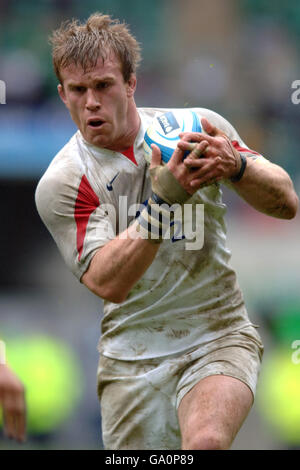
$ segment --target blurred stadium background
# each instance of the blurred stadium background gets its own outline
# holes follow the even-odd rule
[[[0,275],[0,335],[6,340],[8,360],[26,382],[29,404],[29,436],[26,444],[21,446],[0,438],[0,449],[101,449],[99,406],[96,393],[97,343],[100,332],[102,305],[100,300],[85,290],[66,269],[51,238],[39,219],[34,204],[34,191],[38,180],[55,154],[76,130],[56,93],[56,80],[52,71],[48,34],[64,20],[73,17],[84,19],[95,10],[108,13],[127,22],[143,47],[143,62],[140,69],[136,101],[139,106],[208,107],[222,114],[233,123],[246,143],[286,169],[292,177],[298,193],[300,188],[299,130],[300,126],[300,106],[292,103],[292,83],[300,77],[300,3],[296,0],[157,0],[0,0],[0,79],[6,83],[6,104],[0,105],[1,270]],[[290,344],[300,338],[300,257],[299,240],[300,214],[293,221],[279,221],[255,212],[233,194],[224,190],[224,198],[228,205],[228,244],[233,252],[232,264],[237,270],[252,322],[259,324],[265,347],[265,354],[256,403],[234,444],[233,449],[288,449],[300,447],[300,360]]]

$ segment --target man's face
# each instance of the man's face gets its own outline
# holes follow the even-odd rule
[[[136,85],[136,79],[134,74],[126,84],[122,74],[120,62],[112,52],[105,61],[100,58],[94,68],[84,72],[81,66],[71,65],[61,70],[62,84],[57,86],[59,94],[69,111],[73,120],[81,132],[86,141],[96,146],[116,150],[127,148],[128,137],[133,133],[132,126],[132,114],[135,108],[133,98]]]

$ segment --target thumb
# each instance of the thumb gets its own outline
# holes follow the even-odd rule
[[[223,135],[223,132],[218,129],[218,128],[214,126],[209,122],[207,118],[202,118],[201,121],[202,126],[205,132],[210,135],[214,137],[219,135]]]
[[[155,144],[151,144],[152,153],[152,157],[150,167],[150,169],[161,165],[161,152],[159,147]]]

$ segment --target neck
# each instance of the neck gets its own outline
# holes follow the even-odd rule
[[[141,120],[135,104],[136,103],[132,102],[128,114],[128,123],[126,133],[116,141],[112,147],[110,147],[110,150],[117,151],[122,151],[133,146],[136,138],[139,131]]]

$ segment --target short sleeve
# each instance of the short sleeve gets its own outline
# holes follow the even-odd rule
[[[68,267],[79,280],[86,271],[96,251],[115,237],[115,228],[111,216],[102,203],[85,175],[75,176],[71,179],[69,173],[67,179],[62,173],[57,177],[46,173],[39,182],[35,195],[37,209],[41,218],[54,239]]]

